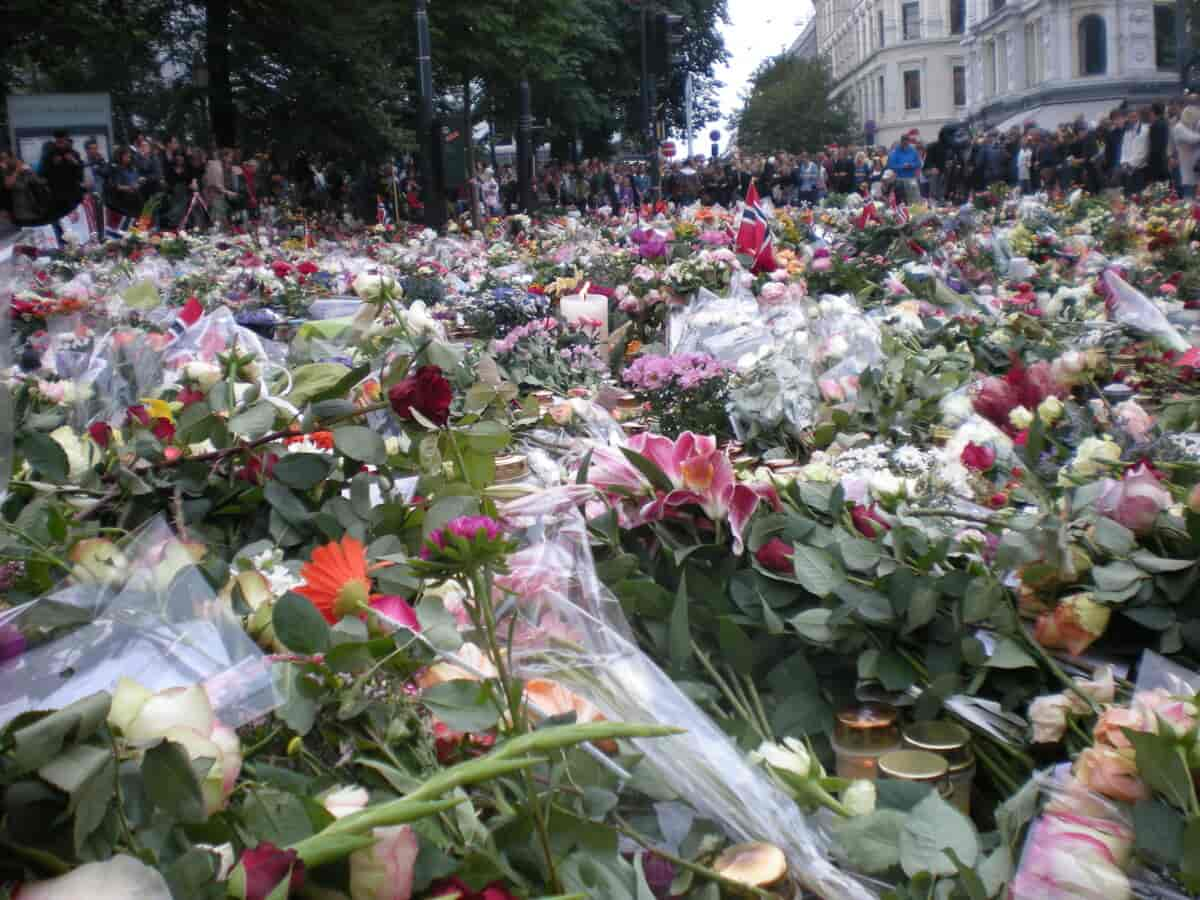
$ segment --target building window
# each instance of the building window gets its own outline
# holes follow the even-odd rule
[[[878,47],[882,48],[885,44],[884,27],[884,13],[882,9],[877,11],[877,35]]]
[[[994,41],[989,41],[984,44],[982,68],[983,80],[983,94],[985,98],[993,96],[996,92],[995,67],[996,48]]]
[[[1008,57],[1008,33],[1001,33],[996,36],[996,65],[997,69],[995,81],[997,94],[1005,94],[1009,88]]]
[[[920,72],[916,70],[911,70],[903,73],[904,95],[905,110],[917,110],[921,108],[921,95]]]
[[[1154,7],[1155,53],[1157,69],[1175,69],[1178,65],[1178,58],[1176,40],[1176,19],[1174,6],[1160,5]]]
[[[966,97],[966,70],[964,65],[955,65],[952,69],[953,97],[954,106],[959,107],[966,106],[967,102]]]
[[[1097,15],[1087,15],[1080,20],[1078,28],[1079,36],[1080,74],[1086,76],[1106,74],[1106,28],[1104,19]]]
[[[990,11],[993,14],[1003,9],[1006,4],[1006,0],[991,0]]]
[[[1031,88],[1037,84],[1037,55],[1040,50],[1038,43],[1038,31],[1036,21],[1024,25],[1024,39],[1025,53],[1024,57],[1025,69],[1025,88]]]
[[[883,116],[886,108],[885,97],[885,76],[881,73],[878,77],[878,105],[880,117],[881,119]]]
[[[950,24],[950,33],[953,35],[959,35],[964,33],[965,29],[966,7],[966,0],[950,0],[950,14],[949,18]]]
[[[902,6],[902,34],[904,41],[920,39],[920,2],[905,2]]]

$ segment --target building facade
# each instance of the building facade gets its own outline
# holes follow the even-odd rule
[[[788,49],[788,53],[792,56],[801,59],[816,59],[818,55],[816,28],[816,20],[814,18],[809,20],[797,38]]]
[[[968,0],[967,31],[963,43],[967,64],[968,113],[981,124],[1004,129],[1030,120],[1047,129],[1079,117],[1092,122],[1126,100],[1135,105],[1179,93],[1175,2],[1143,0]]]
[[[815,0],[817,53],[828,59],[836,85],[834,96],[848,98],[863,128],[863,140],[889,147],[904,132],[917,130],[924,141],[933,141],[943,124],[965,120],[968,110],[968,49],[962,45],[967,31],[967,0]]]

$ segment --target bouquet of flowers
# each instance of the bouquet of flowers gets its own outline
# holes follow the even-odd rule
[[[669,436],[676,436],[686,431],[708,434],[728,434],[729,426],[726,408],[729,392],[729,376],[731,368],[713,357],[700,353],[686,353],[669,356],[647,355],[638,359],[622,373],[623,380],[647,401],[652,417],[658,420],[660,431]]]

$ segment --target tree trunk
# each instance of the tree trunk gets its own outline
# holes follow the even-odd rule
[[[231,0],[206,0],[206,54],[209,71],[209,97],[210,130],[215,144],[220,147],[230,147],[236,144],[236,110],[232,93],[229,44]]]
[[[464,107],[462,129],[464,144],[465,179],[469,180],[475,176],[475,169],[473,133],[472,96],[469,74],[463,78],[463,103]]]

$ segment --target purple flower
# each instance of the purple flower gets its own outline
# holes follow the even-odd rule
[[[446,538],[447,534],[469,542],[474,541],[482,532],[488,542],[499,540],[502,533],[500,523],[488,516],[481,515],[477,516],[463,516],[450,520],[443,528],[436,530],[430,534],[420,554],[422,559],[429,559],[433,548],[442,549],[446,548]]]
[[[670,889],[677,873],[674,864],[652,852],[646,854],[643,859],[643,872],[647,885],[659,900],[663,900],[671,896]]]
[[[0,625],[0,663],[13,659],[21,655],[26,650],[26,639],[19,629],[15,625],[9,624]]]

